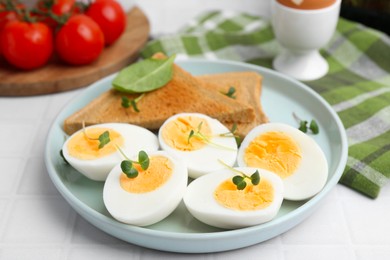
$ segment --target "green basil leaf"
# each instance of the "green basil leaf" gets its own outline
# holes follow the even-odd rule
[[[173,71],[173,64],[175,59],[175,55],[173,55],[166,59],[160,59],[150,58],[140,61],[129,66],[121,70],[117,76],[114,79],[112,83],[114,89],[122,92],[133,93],[139,93],[148,92],[159,88],[163,86],[167,83],[172,79]]]

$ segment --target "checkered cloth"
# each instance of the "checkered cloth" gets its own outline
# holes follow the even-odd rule
[[[335,34],[329,44],[321,50],[321,54],[326,58],[330,66],[330,71],[326,76],[318,80],[304,82],[330,103],[341,119],[346,129],[349,143],[349,153],[347,165],[339,182],[373,198],[377,197],[381,188],[389,182],[390,174],[390,38],[382,33],[353,22],[340,18]],[[189,22],[187,26],[177,34],[164,36],[148,43],[141,53],[143,57],[149,57],[159,50],[169,55],[176,53],[178,57],[200,57],[212,59],[226,59],[251,63],[271,68],[274,57],[280,52],[281,48],[275,39],[269,21],[249,14],[223,11],[213,11],[204,14]]]

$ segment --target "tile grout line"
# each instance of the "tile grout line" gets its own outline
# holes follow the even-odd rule
[[[26,169],[27,162],[30,157],[31,152],[35,138],[39,131],[41,123],[43,119],[43,113],[37,118],[26,118],[26,120],[33,124],[35,132],[31,137],[27,146],[27,149],[23,150],[22,154],[17,156],[13,156],[13,157],[22,161],[22,165],[19,166],[17,172],[19,173],[15,181],[14,186],[11,191],[7,199],[6,213],[4,213],[2,223],[0,221],[0,230],[4,230],[7,228],[7,224],[10,220],[12,211],[15,206],[15,201],[16,201],[25,195],[19,197],[18,192],[23,178],[25,167]],[[6,232],[1,232],[0,237],[0,243],[4,242]],[[48,108],[49,102],[46,102],[44,110],[45,112]],[[40,123],[35,123],[38,121]]]
[[[24,172],[19,170],[20,173],[16,179],[15,182],[14,186],[12,190],[5,200],[7,200],[6,204],[7,204],[6,208],[6,212],[3,215],[3,219],[1,224],[0,222],[0,230],[5,230],[10,219],[12,210],[15,206],[15,202],[18,198],[18,188],[21,182],[23,174],[23,173]],[[18,169],[24,169],[26,164],[26,162],[25,158],[22,158],[23,164],[23,165],[18,167]],[[5,233],[7,232],[1,232],[0,237],[0,244],[5,238]],[[17,157],[17,158],[21,158],[22,157]]]

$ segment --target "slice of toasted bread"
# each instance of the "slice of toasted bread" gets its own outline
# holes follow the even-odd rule
[[[138,95],[125,94],[111,89],[104,93],[80,110],[66,118],[64,122],[64,130],[67,134],[71,134],[82,128],[82,121],[86,126],[94,124],[110,122],[121,122],[135,124],[150,129],[158,129],[168,117],[181,112],[196,112],[206,114],[223,122],[242,123],[249,123],[255,121],[255,114],[252,107],[223,95],[214,89],[204,87],[202,82],[176,65],[174,65],[173,77],[166,85],[156,90],[146,93],[143,97],[137,104],[140,112],[136,112],[131,108],[126,108],[122,107],[121,102],[122,96],[126,96],[130,99],[135,99]]]
[[[211,89],[215,89],[221,93],[228,93],[230,87],[234,87],[235,91],[233,96],[235,100],[249,105],[254,108],[255,116],[255,120],[248,123],[241,123],[237,124],[237,129],[236,133],[240,136],[243,137],[253,128],[258,125],[269,121],[262,108],[260,100],[261,99],[262,81],[262,77],[257,73],[248,71],[246,72],[232,72],[197,76],[198,79],[202,81],[205,87]],[[234,122],[225,121],[224,123],[230,130],[232,127]]]

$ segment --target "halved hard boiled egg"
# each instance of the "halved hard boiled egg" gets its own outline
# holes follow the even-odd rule
[[[247,167],[237,167],[234,172],[230,169],[225,169],[202,176],[191,182],[188,186],[187,191],[183,199],[186,207],[193,216],[200,221],[209,225],[226,229],[233,229],[256,225],[272,220],[277,214],[281,206],[283,199],[283,184],[281,179],[275,174],[266,170]],[[235,171],[240,171],[249,176],[258,170],[260,177],[260,182],[255,185],[248,181],[246,187],[240,191],[231,179],[237,174]]]
[[[222,160],[230,166],[235,165],[238,148],[234,136],[230,133],[229,129],[217,120],[203,114],[195,113],[180,113],[168,118],[160,128],[158,137],[161,149],[178,158],[184,161],[187,166],[190,178],[197,178],[209,172],[217,170],[225,167],[217,160]]]
[[[149,152],[158,150],[159,146],[157,136],[150,131],[144,128],[134,125],[122,123],[107,123],[89,126],[84,129],[78,131],[69,137],[64,144],[62,149],[65,159],[78,171],[90,179],[98,181],[104,181],[109,173],[115,165],[119,163],[123,158],[121,154],[118,150],[118,146],[123,151],[126,156],[132,156],[136,154],[141,150]],[[99,147],[100,143],[99,138],[106,131],[108,132],[109,142],[102,147]]]
[[[244,139],[239,150],[237,161],[238,165],[242,167],[255,167],[265,169],[275,173],[281,177],[283,181],[285,189],[284,198],[290,200],[305,200],[317,194],[325,185],[328,177],[328,164],[325,156],[321,148],[310,136],[291,126],[281,123],[266,123],[258,126],[251,130]]]
[[[173,158],[163,151],[156,151],[148,154],[150,162],[149,167],[145,170],[139,169],[138,177],[130,178],[122,172],[120,164],[115,167],[109,174],[104,185],[103,196],[103,200],[106,207],[110,214],[116,219],[121,222],[133,225],[141,226],[145,226],[153,224],[167,217],[178,205],[181,201],[187,187],[188,175],[186,167],[183,163]]]

